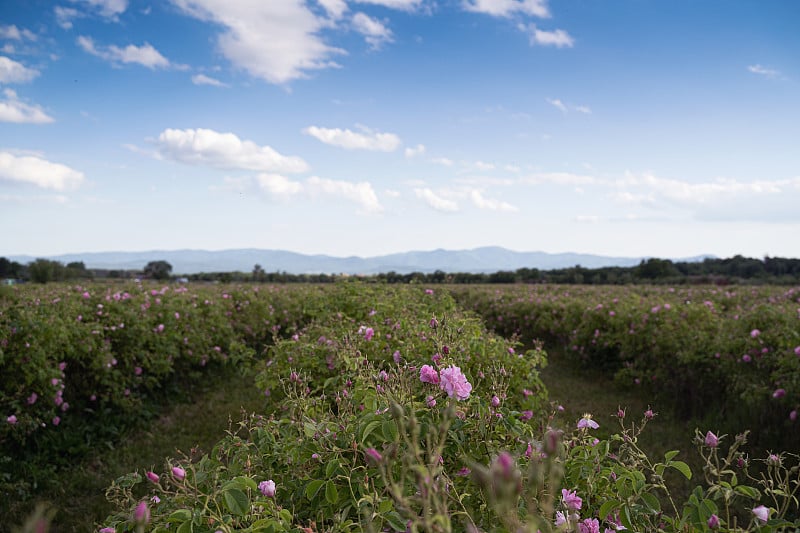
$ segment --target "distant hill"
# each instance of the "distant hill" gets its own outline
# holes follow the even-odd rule
[[[612,266],[628,267],[638,265],[644,257],[616,257],[571,253],[518,252],[499,247],[482,247],[476,249],[451,251],[440,249],[429,251],[416,251],[373,257],[337,257],[325,255],[308,255],[278,250],[248,249],[236,249],[219,251],[183,250],[128,252],[99,252],[68,254],[42,257],[64,263],[83,261],[87,268],[130,270],[141,270],[149,261],[164,260],[172,264],[174,274],[190,274],[202,272],[250,272],[257,263],[267,272],[285,272],[293,274],[307,274],[320,273],[375,274],[393,271],[399,273],[421,272],[428,273],[436,271],[482,273],[529,268],[547,270],[572,267],[578,265],[587,268],[598,268]],[[6,256],[11,260],[26,264],[38,258],[31,256]],[[698,256],[673,260],[695,262],[712,256]]]

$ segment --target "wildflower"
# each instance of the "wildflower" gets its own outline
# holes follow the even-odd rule
[[[578,495],[577,497],[576,491],[569,491],[566,489],[562,489],[562,500],[568,509],[576,511],[581,509],[582,505],[582,500]]]
[[[17,422],[17,417],[13,414],[7,417],[7,422],[12,425],[15,425]]]
[[[792,410],[789,414],[789,418],[792,422],[796,421],[798,415],[797,410]]]
[[[472,471],[467,467],[463,467],[455,474],[458,476],[464,477],[469,475]]]
[[[155,504],[157,504],[161,502],[161,499],[156,495],[155,495],[151,497],[151,502]]]
[[[761,522],[765,523],[769,520],[770,509],[762,505],[755,507],[752,511],[756,518]]]
[[[501,403],[499,397],[495,395],[491,398],[491,403],[492,407],[499,407],[500,403]]]
[[[59,425],[61,420],[59,416],[55,416],[52,420],[52,424],[55,426],[57,426]]]
[[[99,533],[115,533],[115,529],[111,527],[105,527],[101,529],[100,528]]]
[[[708,519],[707,523],[709,528],[712,529],[718,529],[720,526],[720,522],[719,518],[716,514],[712,514],[710,518]]]
[[[274,481],[270,479],[270,480],[263,481],[259,483],[258,487],[262,494],[266,497],[273,498],[276,492],[276,485]]]
[[[624,410],[620,408],[617,412],[617,417],[621,419],[624,419],[625,417],[625,412]]]
[[[719,439],[712,431],[708,431],[705,437],[705,445],[711,448],[716,448],[719,443]]]
[[[457,400],[464,400],[468,398],[472,389],[472,385],[467,381],[466,376],[462,373],[460,368],[456,366],[451,366],[441,370],[441,379],[440,388],[446,391],[449,397],[456,396]]]
[[[439,322],[435,317],[431,318],[431,319],[429,324],[432,329],[436,329],[438,327],[439,323]]]
[[[365,340],[369,341],[373,338],[374,334],[374,329],[370,327],[367,327],[364,333],[364,336]]]
[[[377,463],[381,462],[383,458],[381,454],[374,448],[369,448],[365,450],[365,454],[366,454],[368,458]]]
[[[429,408],[433,408],[436,404],[436,401],[434,397],[429,395],[429,396],[426,397],[426,404]]]
[[[35,404],[38,398],[38,394],[36,392],[32,392],[30,396],[28,397],[27,401],[28,405],[31,405]]]
[[[399,350],[396,350],[393,354],[393,359],[396,364],[399,364],[401,360],[401,354]]]
[[[780,456],[779,456],[775,454],[769,454],[766,462],[768,466],[780,466],[782,462]]]
[[[649,409],[645,411],[644,416],[647,420],[651,420],[655,417],[655,413],[651,410],[653,409]]]
[[[520,419],[524,421],[526,421],[530,420],[533,416],[533,412],[530,410],[524,410],[520,415]]]
[[[559,511],[556,512],[556,516],[555,525],[558,527],[567,524],[567,519],[563,512]]]
[[[160,479],[158,475],[151,471],[146,472],[146,476],[150,481],[154,483],[158,483]]]
[[[173,475],[178,481],[182,481],[185,477],[186,473],[184,469],[176,466],[171,469]]]
[[[757,338],[761,333],[759,329],[754,329],[750,332],[750,336],[753,338]]]
[[[425,289],[425,294],[427,295],[431,295],[435,292],[431,289]]]
[[[774,390],[772,397],[776,399],[782,398],[786,393],[785,389],[781,388]]]
[[[599,533],[599,521],[594,518],[588,518],[578,523],[578,529],[579,533]]]
[[[424,383],[439,384],[440,380],[439,376],[437,372],[434,368],[429,365],[423,365],[420,370],[420,380]]]
[[[145,524],[149,523],[150,519],[150,512],[145,500],[139,502],[134,512],[134,517],[135,521],[139,524]]]
[[[599,428],[599,424],[593,420],[591,414],[584,414],[583,418],[578,421],[577,426],[578,429],[584,429],[586,428],[595,429]]]
[[[751,362],[752,359],[750,355],[748,354],[744,354],[742,357],[742,361],[747,363]]]

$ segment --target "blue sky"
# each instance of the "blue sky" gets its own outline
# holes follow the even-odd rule
[[[248,247],[328,254],[369,256],[410,250],[463,249],[495,244],[519,251],[575,252],[633,256],[684,257],[699,254],[800,257],[800,3],[796,1],[492,0],[65,0],[58,2],[29,0],[0,4],[0,255],[195,248],[214,250]]]

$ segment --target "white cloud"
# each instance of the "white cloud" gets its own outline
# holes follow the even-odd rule
[[[599,216],[593,215],[577,215],[574,220],[580,223],[588,223],[592,224],[597,223],[601,220]]]
[[[454,165],[454,163],[451,159],[444,157],[439,157],[431,159],[431,162],[444,166],[450,167]]]
[[[332,180],[313,176],[306,181],[307,188],[311,195],[327,194],[351,200],[361,206],[366,212],[373,213],[381,212],[383,209],[370,183],[366,182],[353,183],[344,181]]]
[[[348,7],[345,0],[318,0],[318,2],[332,19],[337,20],[341,18],[345,11],[347,11]]]
[[[480,209],[495,211],[510,212],[514,212],[518,211],[518,208],[506,202],[500,201],[495,199],[485,198],[479,190],[472,190],[470,196],[474,205]]]
[[[553,99],[547,98],[546,101],[563,112],[566,113],[568,110],[565,104],[559,99]]]
[[[752,73],[758,74],[768,78],[777,78],[781,73],[777,70],[764,67],[761,64],[751,65],[746,68]]]
[[[382,6],[393,9],[408,11],[414,11],[422,4],[422,0],[354,0],[358,3],[362,3]]]
[[[25,123],[41,124],[50,123],[54,121],[40,106],[27,104],[19,99],[15,91],[6,88],[3,92],[6,98],[5,100],[0,100],[0,122]]]
[[[32,184],[44,189],[52,189],[60,191],[77,188],[84,182],[84,174],[62,164],[51,162],[37,156],[17,156],[8,152],[0,152],[0,180],[12,181]]]
[[[354,29],[365,37],[365,41],[374,49],[378,49],[385,43],[393,41],[392,32],[381,22],[363,13],[359,12],[353,16],[352,21]]]
[[[257,178],[258,183],[262,190],[272,195],[283,197],[292,196],[299,193],[303,190],[302,184],[296,181],[292,181],[282,175],[274,174],[260,174]]]
[[[106,47],[98,47],[94,42],[92,38],[84,36],[79,36],[77,40],[78,45],[86,52],[113,63],[123,63],[127,64],[132,63],[141,65],[151,69],[160,68],[166,68],[170,66],[170,62],[164,56],[148,43],[146,42],[141,46],[129,45],[124,48],[120,48],[114,45]]]
[[[464,0],[463,5],[465,10],[473,12],[482,13],[497,17],[509,17],[516,13],[544,18],[550,17],[547,0]]]
[[[417,197],[423,200],[432,208],[438,211],[447,212],[457,212],[459,209],[458,204],[454,201],[443,198],[435,193],[429,188],[415,188],[414,191]]]
[[[404,150],[404,154],[406,158],[413,158],[422,155],[426,152],[426,147],[422,144],[418,144],[414,147],[409,147]]]
[[[301,194],[314,198],[321,196],[329,196],[346,199],[358,205],[366,213],[381,213],[383,209],[372,186],[369,182],[360,182],[356,183],[313,176],[303,181],[294,181],[277,174],[260,174],[257,178],[258,184],[262,191],[270,195],[285,200]]]
[[[26,28],[20,29],[15,25],[0,25],[0,39],[5,39],[21,41],[26,40],[34,41],[38,39],[35,34]]]
[[[221,26],[225,29],[218,38],[218,46],[223,55],[236,66],[245,70],[253,76],[275,84],[285,84],[295,79],[307,77],[307,71],[329,68],[339,66],[329,58],[344,51],[327,45],[318,34],[329,23],[324,19],[316,16],[302,0],[231,2],[227,0],[171,0],[174,4],[189,16]]]
[[[559,29],[552,31],[539,30],[535,25],[531,24],[528,29],[529,37],[529,41],[531,45],[554,46],[558,48],[574,46],[574,40],[566,31]]]
[[[62,6],[54,6],[54,12],[57,23],[62,29],[68,30],[73,27],[73,20],[85,16],[80,12],[73,8]]]
[[[260,146],[249,140],[242,140],[233,133],[222,133],[208,129],[166,129],[159,136],[156,142],[160,157],[194,165],[203,165],[219,168],[252,170],[270,172],[285,172],[294,173],[307,171],[309,167],[305,161],[298,157],[290,157],[282,155],[269,146]]]
[[[582,175],[564,172],[551,172],[549,173],[540,173],[531,175],[521,179],[522,183],[535,185],[542,184],[569,185],[569,186],[598,184],[599,180],[593,176],[589,175]]]
[[[365,128],[365,133],[360,133],[354,132],[348,129],[330,128],[323,128],[315,126],[311,126],[303,130],[303,132],[316,138],[323,143],[347,149],[359,149],[389,152],[396,150],[401,144],[400,138],[396,134],[388,133],[374,132]]]
[[[37,70],[26,67],[20,63],[4,56],[0,56],[0,83],[21,83],[28,82],[35,78],[39,73]]]
[[[575,111],[586,114],[592,114],[592,110],[587,106],[575,106]]]
[[[128,0],[70,0],[74,3],[80,3],[88,5],[100,15],[108,18],[115,19],[127,9],[128,4]]]
[[[229,85],[222,82],[214,78],[207,76],[203,74],[198,74],[191,77],[191,79],[193,84],[198,85],[208,85],[218,87],[229,87]]]
[[[477,170],[482,171],[488,171],[493,170],[495,169],[495,165],[491,163],[487,163],[482,161],[476,161],[473,165]]]
[[[391,198],[397,198],[401,196],[401,193],[398,191],[390,189],[386,189],[384,192],[385,195]]]

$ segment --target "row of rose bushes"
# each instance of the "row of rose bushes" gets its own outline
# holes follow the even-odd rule
[[[800,289],[780,287],[693,287],[669,288],[636,286],[608,287],[517,285],[512,287],[452,288],[452,293],[462,305],[477,312],[492,330],[507,336],[516,336],[526,343],[542,338],[552,352],[590,370],[612,373],[620,384],[641,389],[685,417],[702,418],[711,415],[731,428],[752,427],[760,443],[800,449],[800,317]]]
[[[310,286],[229,286],[129,284],[95,284],[83,285],[16,286],[0,293],[0,470],[0,492],[14,498],[3,498],[4,502],[24,500],[32,492],[45,490],[54,469],[100,447],[113,444],[125,430],[156,414],[163,405],[185,394],[195,385],[225,369],[239,370],[252,366],[276,337],[292,335],[317,312],[313,306],[322,299],[320,289]]]
[[[420,288],[339,287],[325,300],[329,311],[271,349],[257,383],[270,400],[268,411],[247,417],[203,458],[180,457],[119,478],[106,493],[119,510],[98,527],[101,533],[138,531],[227,533],[234,531],[262,532],[463,531],[576,531],[582,533],[618,531],[778,531],[799,526],[795,496],[800,482],[794,454],[778,454],[758,459],[747,458],[744,436],[731,437],[697,433],[697,446],[705,461],[704,478],[685,501],[675,501],[669,487],[673,476],[693,477],[676,450],[654,461],[639,449],[637,438],[654,416],[649,411],[638,416],[619,410],[620,431],[603,442],[593,435],[598,426],[589,413],[578,420],[562,420],[548,403],[537,373],[546,358],[540,347],[522,352],[517,344],[490,334],[482,324],[456,307],[451,297]]]

